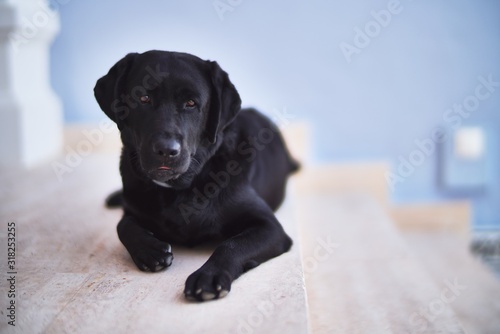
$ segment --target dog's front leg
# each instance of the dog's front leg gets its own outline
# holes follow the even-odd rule
[[[137,220],[133,216],[125,214],[117,226],[117,230],[119,238],[128,251],[138,268],[143,271],[149,271],[154,272],[159,271],[171,265],[173,258],[171,251],[171,246],[167,243],[159,240],[149,231],[138,224]]]
[[[291,239],[287,236],[282,227],[269,209],[268,217],[257,217],[247,213],[244,217],[240,217],[242,223],[247,227],[239,233],[230,238],[221,244],[202,267],[189,276],[186,282],[184,293],[187,299],[203,301],[225,297],[230,290],[232,281],[245,272],[272,258],[277,256],[289,250],[292,243]]]

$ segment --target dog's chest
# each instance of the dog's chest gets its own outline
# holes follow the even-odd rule
[[[195,193],[187,196],[179,196],[173,200],[172,199],[161,201],[158,214],[155,224],[159,231],[161,237],[169,241],[189,245],[210,240],[219,237],[221,233],[221,219],[217,215],[218,210],[213,210],[212,207],[215,206],[217,201],[213,199],[198,198]]]

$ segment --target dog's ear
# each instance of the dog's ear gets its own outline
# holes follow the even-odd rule
[[[210,104],[210,109],[208,115],[205,132],[210,143],[215,143],[218,133],[220,132],[234,120],[241,108],[241,99],[236,89],[229,79],[228,75],[216,62],[208,61],[210,68],[212,83],[212,88]]]
[[[124,81],[129,70],[138,53],[130,53],[120,60],[111,68],[107,74],[98,80],[94,88],[94,95],[100,107],[109,118],[115,122],[117,122],[119,118],[123,118],[128,108],[125,102],[119,100],[120,94],[124,92]]]

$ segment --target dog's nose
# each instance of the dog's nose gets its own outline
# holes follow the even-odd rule
[[[180,153],[181,149],[181,145],[179,141],[175,139],[171,138],[173,139],[165,139],[159,140],[154,143],[153,148],[154,152],[162,157],[173,158],[177,157]]]

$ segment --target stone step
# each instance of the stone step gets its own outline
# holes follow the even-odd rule
[[[0,174],[1,222],[16,222],[16,265],[16,327],[9,326],[5,320],[0,321],[0,333],[253,333],[308,333],[306,299],[297,232],[297,223],[290,203],[286,202],[278,214],[285,228],[295,241],[295,245],[290,252],[269,261],[243,275],[233,283],[231,293],[224,299],[203,303],[187,302],[182,294],[186,277],[203,264],[211,253],[211,248],[182,249],[177,247],[173,249],[175,259],[172,266],[160,273],[143,273],[136,268],[116,234],[116,225],[121,215],[121,210],[108,210],[102,205],[106,196],[121,186],[117,169],[119,157],[115,154],[94,154],[86,157],[68,173],[59,178],[50,166],[41,167],[28,173],[10,170]],[[1,229],[0,258],[7,259],[6,225]],[[3,317],[10,299],[5,292],[1,294]],[[8,291],[7,279],[1,279],[0,291]]]
[[[387,205],[387,191],[383,177],[384,164],[353,167],[348,165],[315,167],[306,162],[303,171],[293,179],[287,199],[277,214],[287,232],[295,241],[291,251],[250,271],[234,282],[231,293],[225,299],[200,304],[185,301],[182,292],[185,279],[208,258],[212,249],[174,249],[175,263],[164,272],[153,274],[139,272],[116,236],[116,224],[121,215],[120,210],[109,211],[103,207],[103,200],[111,192],[119,188],[117,141],[108,142],[115,133],[96,144],[91,155],[85,157],[64,174],[59,176],[49,165],[27,172],[10,170],[0,173],[0,217],[4,222],[15,221],[18,233],[16,256],[19,266],[16,284],[20,293],[16,298],[18,319],[16,329],[0,321],[0,332],[104,332],[261,333],[422,333],[432,332],[463,333],[463,328],[446,301],[453,297],[454,276],[441,284],[434,284],[401,238],[386,214]],[[307,141],[307,128],[286,128],[285,137]],[[70,147],[77,147],[84,139],[81,128],[75,128]],[[306,147],[292,144],[292,152],[304,162]],[[6,257],[6,232],[2,230],[0,245],[2,258]],[[6,292],[7,281],[1,280],[0,288]],[[7,295],[3,294],[3,306],[9,302]]]
[[[298,212],[305,278],[309,309],[311,333],[464,333],[462,326],[450,305],[462,292],[462,287],[455,277],[450,277],[436,285],[426,271],[409,249],[381,206],[370,196],[361,193],[329,194],[323,192],[319,194],[304,192],[295,199],[300,203],[296,207]]]

